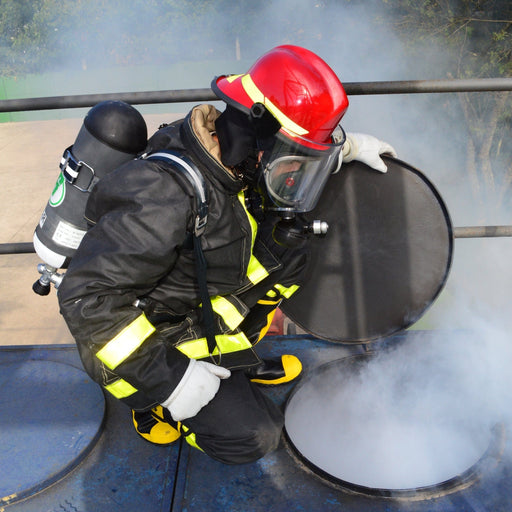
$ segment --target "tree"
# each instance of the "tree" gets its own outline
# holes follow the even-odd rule
[[[445,48],[443,60],[436,59],[435,64],[445,77],[456,78],[512,77],[512,3],[508,0],[381,0],[393,15],[395,28],[412,54],[433,64],[434,52],[428,52],[430,48]],[[459,93],[457,97],[467,126],[467,169],[473,194],[480,207],[482,219],[503,206],[512,183],[512,148],[503,146],[501,141],[511,136],[512,97],[510,92],[492,92],[488,93]]]
[[[28,36],[34,15],[35,11],[39,9],[41,1],[19,0],[0,0],[0,56],[3,68],[2,73],[5,75],[15,74],[17,70],[27,65],[28,60],[33,60],[33,56],[26,53],[23,42]]]

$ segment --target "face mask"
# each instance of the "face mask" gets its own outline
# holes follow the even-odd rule
[[[339,164],[344,138],[332,144],[321,144],[296,135],[289,139],[280,133],[275,139],[273,147],[264,152],[262,160],[263,171],[263,177],[268,194],[274,204],[273,209],[279,211],[287,211],[299,213],[311,211],[316,205],[330,174],[336,170]]]

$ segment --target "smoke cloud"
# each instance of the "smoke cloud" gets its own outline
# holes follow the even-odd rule
[[[435,485],[458,476],[473,466],[485,452],[493,439],[492,428],[499,422],[511,423],[510,401],[511,377],[508,371],[511,354],[510,343],[500,329],[486,329],[485,333],[468,330],[464,332],[447,330],[415,337],[410,342],[376,353],[360,368],[357,363],[359,356],[331,363],[315,374],[296,393],[289,404],[286,415],[286,429],[293,443],[308,460],[339,479],[363,486],[390,489],[406,489]]]

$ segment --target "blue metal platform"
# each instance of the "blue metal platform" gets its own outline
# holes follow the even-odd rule
[[[496,512],[512,510],[512,470],[510,455],[483,471],[479,479],[466,489],[434,499],[412,501],[354,495],[330,486],[303,467],[292,455],[284,442],[275,452],[252,464],[229,466],[214,461],[180,441],[168,447],[157,447],[141,439],[133,430],[130,410],[114,399],[105,396],[83,371],[76,349],[72,346],[7,347],[0,349],[0,422],[2,435],[0,439],[0,512],[154,512],[229,511],[246,512],[341,511]],[[307,336],[299,337],[284,336],[266,339],[259,344],[259,351],[263,357],[292,352],[301,358],[306,372],[325,362],[365,351],[361,345],[348,346],[330,343]],[[283,404],[293,388],[292,384],[266,390],[274,400]],[[399,342],[405,336],[415,336],[412,331],[389,338],[386,343]],[[506,453],[511,451],[507,440]]]

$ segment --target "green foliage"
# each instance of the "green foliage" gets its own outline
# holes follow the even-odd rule
[[[0,0],[0,56],[3,76],[54,70],[69,64],[81,67],[158,64],[179,60],[201,60],[212,57],[234,57],[236,39],[248,41],[261,40],[264,45],[266,20],[264,15],[273,4],[272,0],[135,0]],[[386,25],[389,13],[393,20],[392,26],[411,53],[428,60],[432,53],[431,48],[444,49],[446,54],[442,70],[440,61],[435,61],[438,71],[457,77],[512,76],[512,1],[503,0],[343,0],[345,4],[365,6],[380,3],[386,15]],[[314,0],[281,5],[280,34],[282,41],[302,44],[306,41],[330,37],[329,33],[318,33],[322,15],[339,4],[339,0]]]
[[[257,38],[262,26],[257,13],[272,1],[230,0],[0,0],[0,57],[2,64],[1,74],[5,76],[56,70],[75,66],[82,69],[100,66],[109,67],[114,66],[164,64],[178,60],[202,60],[214,56],[224,59],[228,56],[235,58],[235,38]],[[229,13],[232,17],[224,15],[220,13]],[[220,19],[223,26],[218,26]]]
[[[435,69],[441,77],[464,78],[512,77],[512,1],[502,0],[380,0],[393,15],[395,29],[413,58],[424,63],[426,69]],[[467,130],[465,141],[467,173],[475,201],[475,205],[483,219],[494,214],[504,207],[510,208],[510,191],[512,184],[512,148],[509,143],[511,136],[512,98],[510,92],[499,93],[489,92],[485,93],[461,93],[446,100],[453,108],[457,101],[463,125]]]
[[[445,71],[458,78],[512,76],[512,3],[507,0],[382,0],[393,15],[396,30],[413,53],[419,53],[430,46],[443,49],[446,57],[444,65]]]

